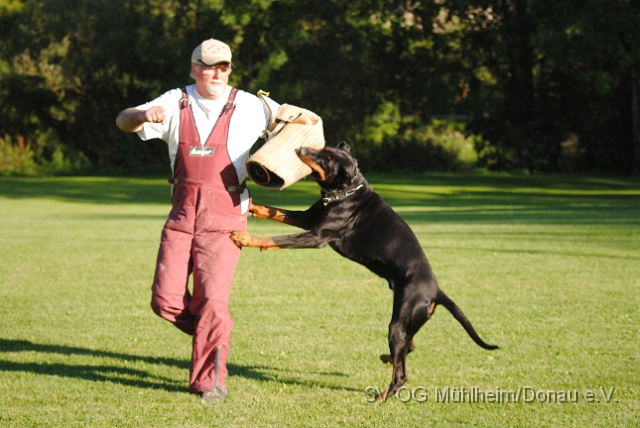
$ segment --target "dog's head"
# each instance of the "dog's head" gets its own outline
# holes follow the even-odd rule
[[[326,147],[319,150],[303,147],[296,150],[296,153],[300,159],[312,169],[312,176],[321,188],[343,190],[348,188],[352,183],[353,178],[358,174],[357,162],[351,155],[350,148],[347,143],[343,141],[335,147]]]

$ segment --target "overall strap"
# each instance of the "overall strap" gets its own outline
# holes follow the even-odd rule
[[[238,91],[238,89],[234,87],[231,91],[230,95],[227,102],[223,108],[220,115],[221,116],[229,112],[229,111],[235,107],[235,98]]]
[[[186,89],[186,87],[182,87],[184,88],[181,88],[182,93],[182,97],[180,100],[180,108],[181,110],[189,106],[190,104],[190,100],[188,99],[188,95]]]

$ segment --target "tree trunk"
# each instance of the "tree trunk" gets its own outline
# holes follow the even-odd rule
[[[640,90],[638,80],[638,73],[636,69],[632,69],[632,76],[631,88],[632,96],[632,124],[633,146],[632,174],[636,175],[640,175],[640,93],[639,95]]]
[[[535,90],[534,86],[533,69],[535,61],[531,37],[533,29],[532,19],[528,10],[528,0],[502,0],[501,7],[505,24],[502,28],[509,70],[508,80],[505,87],[508,105],[504,106],[508,122],[508,138],[510,145],[518,151],[518,164],[534,172],[536,168],[532,158],[536,155],[530,152],[536,138]]]

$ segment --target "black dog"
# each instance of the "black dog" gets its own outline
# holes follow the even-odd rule
[[[312,175],[321,188],[322,198],[305,211],[289,211],[266,206],[252,205],[250,209],[254,217],[269,219],[305,229],[305,233],[267,238],[256,238],[246,232],[233,231],[230,238],[240,247],[258,247],[264,250],[284,248],[321,248],[328,244],[341,255],[361,264],[387,281],[394,294],[393,312],[388,335],[390,354],[380,356],[383,362],[391,362],[393,366],[392,382],[380,398],[385,399],[395,393],[407,380],[405,360],[408,353],[414,350],[413,337],[433,313],[437,304],[444,305],[461,324],[473,340],[481,347],[490,350],[499,347],[486,344],[478,335],[459,307],[442,292],[418,240],[407,224],[373,190],[361,174],[347,144],[343,141],[335,148],[326,148],[319,150],[304,148],[297,150],[298,157],[312,169]]]

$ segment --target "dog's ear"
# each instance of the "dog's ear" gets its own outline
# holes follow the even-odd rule
[[[341,141],[337,146],[337,148],[345,151],[351,154],[350,147],[346,142],[347,141]]]

